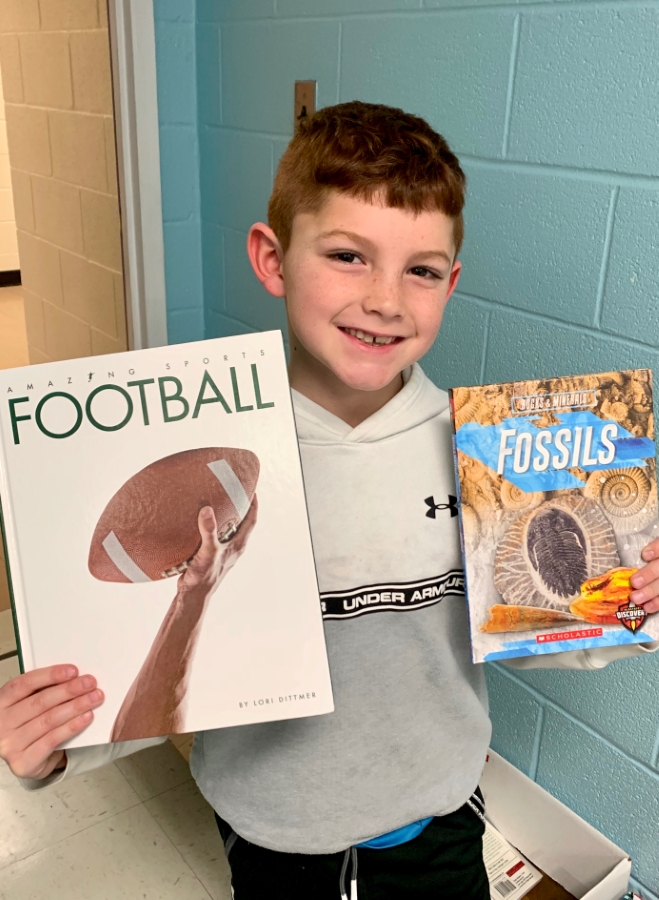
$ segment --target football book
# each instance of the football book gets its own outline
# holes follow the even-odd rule
[[[66,662],[94,675],[106,696],[91,725],[68,747],[329,713],[333,706],[321,611],[281,332],[268,332],[0,371],[0,494],[10,589],[21,671]]]
[[[458,502],[473,657],[475,662],[655,640],[659,639],[659,617],[632,602],[630,577],[642,565],[641,550],[659,535],[651,371],[639,369],[578,376],[453,388],[450,395]]]

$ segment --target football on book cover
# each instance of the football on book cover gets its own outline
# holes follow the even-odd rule
[[[659,615],[651,615],[630,600],[630,577],[643,564],[640,553],[649,541],[659,536],[651,371],[640,369],[589,375],[455,388],[450,391],[462,543],[470,620],[473,660],[481,661],[659,639]]]
[[[268,332],[0,371],[0,495],[14,617],[22,671],[68,662],[95,676],[106,697],[90,725],[69,747],[326,713],[333,708],[321,612],[281,333]]]

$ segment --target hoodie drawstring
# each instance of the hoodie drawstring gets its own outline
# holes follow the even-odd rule
[[[340,877],[340,886],[341,900],[348,900],[348,895],[346,889],[346,877],[349,859],[351,862],[350,893],[349,900],[358,900],[357,887],[357,873],[358,867],[356,847],[348,847],[345,852]]]

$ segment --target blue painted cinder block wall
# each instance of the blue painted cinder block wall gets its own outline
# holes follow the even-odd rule
[[[154,0],[160,151],[168,340],[172,344],[204,338],[204,313],[199,145],[197,102],[197,78],[196,15],[195,0]]]
[[[171,339],[201,331],[199,299],[203,293],[204,334],[210,336],[284,325],[282,306],[263,291],[249,270],[243,244],[251,222],[264,218],[274,169],[292,131],[292,91],[294,79],[317,79],[319,106],[355,98],[398,105],[425,117],[444,134],[461,158],[469,180],[463,279],[425,368],[440,386],[639,366],[659,367],[659,3],[629,0],[499,3],[480,0],[269,0],[159,0],[159,55],[175,40],[194,61],[164,75],[160,95]],[[600,673],[513,673],[498,665],[488,667],[496,749],[634,856],[634,877],[645,896],[659,898],[659,659],[654,657],[615,664]],[[180,180],[183,160],[199,161],[199,184]],[[189,284],[183,267],[191,259]],[[176,247],[179,232],[189,243]]]

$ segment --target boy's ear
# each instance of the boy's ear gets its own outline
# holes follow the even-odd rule
[[[273,230],[267,224],[259,222],[251,226],[247,239],[247,252],[254,272],[256,276],[270,294],[277,297],[285,296],[284,280],[282,270],[283,253],[279,242]]]
[[[453,264],[449,278],[449,285],[446,298],[447,301],[456,288],[458,283],[462,267],[462,265],[460,261],[456,259]]]

